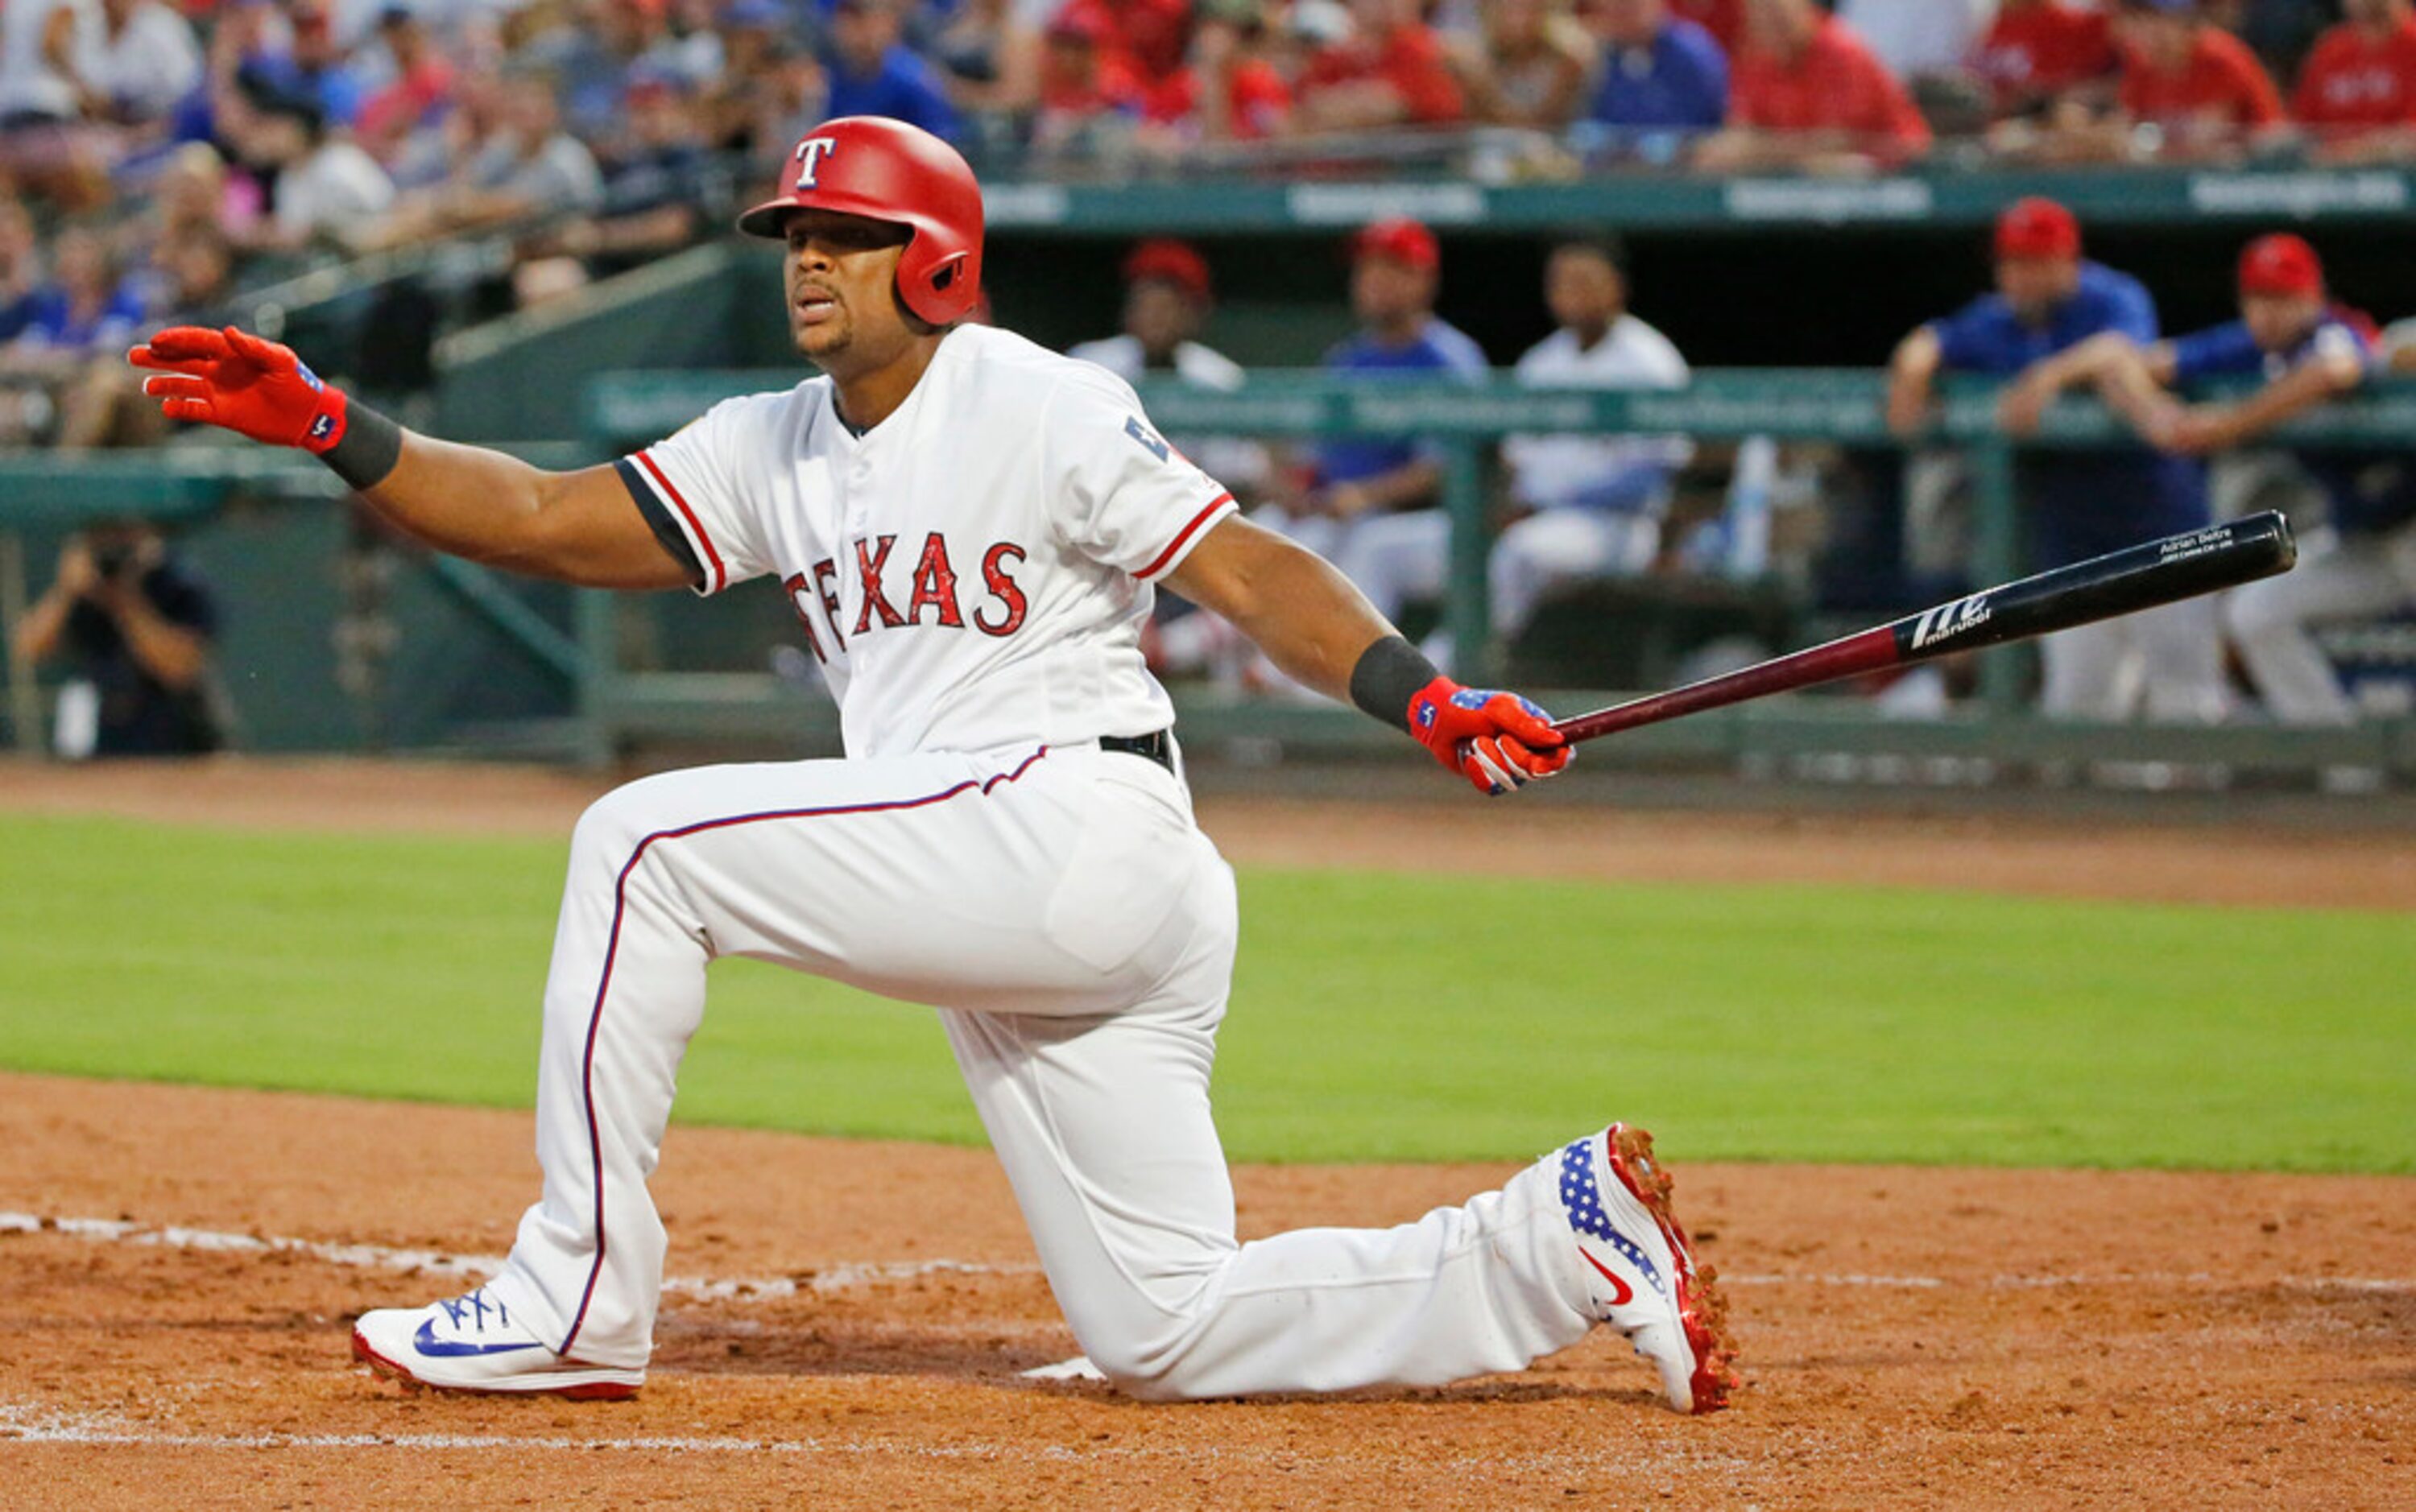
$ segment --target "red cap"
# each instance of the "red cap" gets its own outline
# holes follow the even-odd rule
[[[1128,284],[1154,278],[1173,284],[1193,299],[1205,301],[1212,292],[1211,272],[1205,260],[1193,247],[1180,240],[1161,238],[1144,241],[1136,246],[1122,265],[1122,276]]]
[[[2061,259],[2077,257],[2081,249],[2081,232],[2076,216],[2060,202],[2042,197],[2026,197],[2016,202],[2000,216],[1995,232],[1996,255],[2001,259]]]
[[[2324,277],[2318,255],[2305,240],[2292,233],[2273,233],[2249,243],[2241,259],[2238,277],[2241,294],[2251,294],[2322,296],[2324,290]]]
[[[1440,268],[1440,247],[1434,233],[1420,222],[1405,217],[1393,217],[1377,221],[1362,229],[1351,243],[1353,259],[1384,257],[1422,271],[1432,272]]]

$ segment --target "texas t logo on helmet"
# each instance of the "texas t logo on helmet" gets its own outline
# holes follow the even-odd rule
[[[833,138],[817,136],[805,139],[797,144],[794,154],[798,166],[793,187],[799,190],[808,190],[817,187],[817,175],[820,159],[837,150],[838,143]]]
[[[961,321],[979,305],[984,214],[980,187],[965,159],[944,140],[906,123],[883,117],[848,116],[824,122],[800,140],[793,155],[798,170],[783,194],[747,210],[737,222],[744,233],[784,241],[791,214],[810,209],[860,217],[907,227],[913,234],[897,268],[898,296],[917,318],[941,327]]]

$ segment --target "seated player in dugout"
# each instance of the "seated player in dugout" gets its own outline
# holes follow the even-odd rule
[[[2376,328],[2367,316],[2331,300],[2318,254],[2301,237],[2285,233],[2258,237],[2243,250],[2238,268],[2239,319],[2175,339],[2147,345],[2107,337],[2075,353],[2075,367],[2151,444],[2174,455],[2197,457],[2251,443],[2288,419],[2357,389],[2388,367]],[[2292,457],[2325,499],[2330,531],[2308,541],[2295,571],[2236,590],[2225,602],[2225,622],[2257,693],[2275,720],[2291,725],[2339,725],[2354,720],[2355,708],[2310,632],[2316,625],[2375,620],[2416,606],[2416,465],[2405,444],[2388,448],[2302,448]],[[2264,381],[2246,397],[2186,403],[2171,390],[2228,378]]]
[[[1226,392],[1243,387],[1246,375],[1240,365],[1199,338],[1215,307],[1213,273],[1206,257],[1188,242],[1154,237],[1134,245],[1120,266],[1125,289],[1121,334],[1076,344],[1066,355],[1096,364],[1128,382],[1170,378],[1192,386]],[[1166,676],[1213,672],[1222,679],[1237,679],[1250,659],[1239,636],[1219,615],[1197,612],[1178,601],[1161,605],[1142,641],[1153,671]],[[1177,435],[1168,440],[1232,492],[1246,509],[1263,495],[1273,463],[1265,445],[1243,437]]]
[[[1214,278],[1209,262],[1194,246],[1181,240],[1153,237],[1133,247],[1120,266],[1125,291],[1120,335],[1076,344],[1066,355],[1097,364],[1126,382],[1170,377],[1194,386],[1221,391],[1239,389],[1246,379],[1242,366],[1199,338],[1215,308]],[[1246,504],[1265,483],[1270,463],[1264,445],[1240,438],[1176,438],[1177,445]]]
[[[1350,300],[1360,329],[1329,350],[1322,365],[1331,373],[1352,379],[1453,378],[1482,382],[1490,367],[1478,343],[1434,312],[1442,274],[1441,244],[1430,229],[1413,219],[1393,218],[1372,222],[1351,238]],[[1313,447],[1308,488],[1288,508],[1261,512],[1261,520],[1351,573],[1351,539],[1363,519],[1436,504],[1442,479],[1442,456],[1413,435],[1330,437]]]
[[[197,572],[171,553],[159,531],[144,523],[118,520],[72,536],[62,550],[53,585],[22,616],[14,634],[27,664],[63,663],[67,673],[58,692],[53,729],[53,747],[65,758],[199,756],[219,748],[224,733],[209,664],[219,616],[214,594]]]
[[[1692,455],[1684,436],[1513,435],[1502,442],[1511,518],[1491,546],[1487,566],[1491,632],[1504,645],[1524,633],[1548,592],[1570,583],[1648,573],[1657,559],[1673,475]],[[1556,328],[1521,356],[1514,369],[1517,382],[1529,387],[1684,388],[1689,367],[1670,340],[1627,309],[1628,282],[1612,244],[1596,240],[1563,242],[1547,259],[1542,291]],[[1439,601],[1445,591],[1452,527],[1447,512],[1429,508],[1367,517],[1351,535],[1341,563],[1379,613],[1394,620],[1412,603]],[[1439,628],[1422,648],[1441,665],[1449,666],[1449,636]]]
[[[463,1296],[363,1314],[352,1348],[377,1371],[435,1388],[624,1398],[641,1387],[651,1353],[669,1235],[649,1197],[684,1049],[702,1019],[709,960],[744,954],[936,1009],[1072,1331],[1098,1372],[1133,1395],[1162,1400],[1432,1384],[1519,1368],[1607,1323],[1652,1361],[1665,1403],[1693,1413],[1723,1406],[1733,1382],[1714,1276],[1697,1265],[1645,1134],[1616,1123],[1541,1157],[1497,1190],[1390,1230],[1311,1229],[1241,1245],[1208,1085],[1238,935],[1232,874],[1194,823],[1166,695],[1145,669],[1138,638],[1158,583],[1228,617],[1296,679],[1414,736],[1454,776],[1498,794],[1565,767],[1568,745],[1533,703],[1443,678],[1319,557],[1235,516],[1227,491],[1165,443],[1122,380],[965,317],[981,295],[982,192],[953,148],[903,122],[830,120],[800,141],[775,198],[742,217],[741,230],[785,243],[785,311],[795,345],[823,376],[720,404],[674,436],[611,465],[563,473],[407,431],[310,374],[291,350],[235,330],[165,329],[130,353],[166,413],[315,452],[387,518],[431,546],[487,563],[594,587],[719,591],[758,576],[779,583],[840,707],[844,758],[701,768],[643,778],[599,800],[577,826],[544,1006],[536,1125],[544,1181],[499,1276]]]
[[[2084,257],[2080,224],[2066,207],[2045,198],[2027,198],[2009,206],[1999,218],[1993,239],[1995,291],[1907,335],[1892,357],[1886,415],[1892,430],[1908,440],[1923,434],[1932,419],[1936,379],[1942,373],[1969,373],[2004,380],[1999,408],[2006,429],[2016,437],[2031,434],[2046,403],[2077,379],[2076,352],[2094,337],[2152,343],[2159,334],[2153,300],[2138,279]],[[2042,711],[2051,717],[2117,721],[2140,709],[2158,722],[2208,722],[2222,716],[2221,644],[2212,602],[2199,598],[2058,633],[2042,641]],[[2031,450],[2017,457],[2016,488],[2035,570],[2057,567],[2209,523],[2204,477],[2196,464],[2139,450],[2088,452]]]

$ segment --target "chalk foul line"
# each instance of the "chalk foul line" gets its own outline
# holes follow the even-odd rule
[[[1080,1460],[1117,1452],[1113,1445],[1078,1449],[1045,1444],[905,1445],[877,1441],[756,1439],[726,1436],[643,1435],[604,1438],[431,1433],[181,1432],[146,1428],[101,1414],[77,1413],[0,1402],[0,1443],[210,1448],[356,1449],[360,1448],[592,1451],[602,1450],[702,1454],[894,1456],[923,1459],[1033,1459]],[[1124,1447],[1122,1453],[1181,1459],[1217,1459],[1215,1449]]]
[[[0,1235],[48,1233],[92,1241],[206,1252],[302,1255],[332,1265],[483,1280],[503,1271],[504,1256],[262,1235],[106,1219],[49,1216],[0,1210]],[[1038,1274],[1037,1265],[935,1259],[913,1261],[838,1263],[786,1276],[749,1278],[666,1278],[663,1292],[690,1300],[766,1301],[806,1294],[827,1294],[941,1275],[1019,1276]]]
[[[106,1219],[52,1216],[0,1210],[0,1235],[49,1233],[93,1241],[208,1252],[295,1254],[340,1265],[471,1279],[492,1277],[505,1266],[502,1256],[261,1235]],[[1724,1273],[1723,1284],[1743,1287],[1800,1286],[1895,1290],[1970,1288],[2010,1290],[2106,1287],[2147,1287],[2403,1294],[2416,1293],[2416,1279],[2312,1275],[2258,1277],[2206,1272],[2108,1272],[1952,1279],[1930,1276],[1844,1273]],[[749,1278],[668,1278],[663,1292],[689,1300],[757,1302],[809,1294],[835,1293],[943,1275],[1017,1277],[1039,1274],[1039,1266],[933,1258],[929,1260],[838,1263],[786,1276]]]

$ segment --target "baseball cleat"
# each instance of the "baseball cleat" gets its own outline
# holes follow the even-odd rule
[[[1660,1372],[1664,1400],[1677,1413],[1705,1414],[1728,1406],[1729,1394],[1739,1383],[1731,1366],[1736,1351],[1727,1330],[1726,1305],[1712,1267],[1697,1265],[1686,1235],[1670,1209],[1671,1180],[1653,1157],[1651,1135],[1643,1130],[1614,1123],[1604,1133],[1570,1144],[1562,1153],[1558,1190],[1585,1267],[1593,1315],[1624,1334]]]
[[[632,1397],[643,1381],[644,1370],[594,1365],[556,1354],[532,1331],[514,1321],[506,1307],[484,1289],[414,1310],[377,1310],[361,1314],[352,1333],[352,1353],[376,1373],[411,1386],[458,1392],[546,1394],[581,1400],[615,1400]]]

